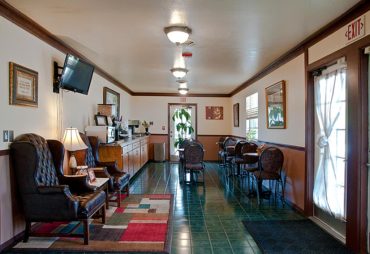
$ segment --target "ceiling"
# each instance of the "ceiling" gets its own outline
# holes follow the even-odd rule
[[[176,79],[170,74],[170,69],[181,62],[181,52],[184,50],[193,52],[193,57],[184,61],[189,71],[187,78],[191,93],[228,94],[287,51],[356,4],[360,0],[190,0],[51,0],[8,0],[6,1],[63,41],[77,50],[134,92],[158,92],[173,93],[177,91]],[[184,23],[194,31],[190,37],[194,44],[184,48],[178,47],[169,41],[163,31],[167,25]]]

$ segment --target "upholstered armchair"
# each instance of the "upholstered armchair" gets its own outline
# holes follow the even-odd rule
[[[101,215],[103,223],[105,223],[105,193],[102,191],[96,191],[88,185],[86,176],[64,176],[63,171],[64,148],[62,143],[56,140],[47,140],[35,134],[25,134],[16,138],[11,145],[11,158],[14,171],[15,169],[16,184],[21,198],[22,206],[26,222],[24,242],[27,242],[30,235],[35,236],[45,236],[45,233],[31,233],[31,222],[38,222],[67,221],[79,221],[83,223],[84,230],[83,234],[69,234],[53,233],[47,235],[49,236],[56,236],[79,237],[84,238],[84,244],[88,244],[89,240],[89,230],[88,221],[97,211],[101,210]]]
[[[110,195],[109,196],[109,200],[117,202],[117,206],[120,207],[121,203],[121,192],[125,193],[129,196],[129,183],[130,175],[117,168],[117,164],[115,161],[109,162],[101,162],[99,158],[99,147],[100,143],[97,137],[91,136],[87,136],[83,133],[79,133],[82,139],[88,147],[85,158],[85,163],[89,168],[93,168],[94,172],[97,177],[102,177],[109,178],[108,187]]]

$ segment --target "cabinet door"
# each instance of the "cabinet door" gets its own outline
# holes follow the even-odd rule
[[[140,168],[140,146],[138,149],[137,147],[134,151],[134,172],[136,173]]]
[[[130,151],[128,154],[129,158],[129,172],[131,177],[133,177],[135,172],[134,170],[134,166],[135,156],[134,151]]]
[[[122,157],[123,165],[123,171],[127,173],[130,173],[129,170],[130,169],[129,164],[129,153],[127,152],[125,153],[124,153]]]
[[[141,148],[141,168],[148,160],[148,144],[143,144]]]

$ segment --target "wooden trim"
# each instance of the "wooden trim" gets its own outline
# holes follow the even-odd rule
[[[347,11],[319,30],[304,40],[284,54],[278,58],[255,75],[246,81],[241,85],[235,89],[230,93],[230,97],[234,95],[266,76],[275,70],[304,52],[308,48],[329,35],[342,27],[352,20],[354,17],[359,16],[367,12],[370,8],[370,1],[362,0]]]
[[[168,132],[168,149],[167,153],[168,157],[168,160],[171,161],[170,152],[170,106],[179,105],[191,106],[195,106],[195,117],[196,121],[195,132],[195,139],[197,139],[198,133],[198,107],[197,103],[168,103],[168,128],[167,126]]]
[[[8,149],[4,150],[0,150],[0,156],[5,156],[10,154],[10,150]]]
[[[230,97],[230,94],[208,94],[194,93],[190,93],[185,96],[178,93],[160,93],[142,92],[134,92],[133,91],[132,96],[158,96],[177,97]]]
[[[23,230],[8,240],[1,244],[0,245],[0,253],[1,253],[8,250],[14,246],[19,242],[21,241],[21,240],[24,236],[25,231]],[[31,226],[31,231],[37,230],[36,229],[40,224],[41,223],[36,223]]]
[[[284,200],[286,204],[292,208],[294,210],[304,216],[305,216],[304,210],[303,210],[295,204],[293,203],[289,200],[285,198],[285,200]]]
[[[368,78],[370,73],[368,73],[369,71],[368,65],[369,55],[365,55],[362,51],[360,54],[360,73],[359,80],[361,89],[362,113],[362,121],[361,126],[362,129],[360,137],[361,141],[360,148],[361,146],[361,157],[363,158],[361,162],[360,175],[360,213],[360,253],[367,253],[367,243],[368,239],[367,230],[367,225],[368,217],[367,219],[368,207],[368,192],[367,188],[368,184],[368,170],[366,164],[369,162],[367,161],[368,155],[368,144],[369,138],[368,131],[369,127],[368,123],[369,119],[368,115],[369,113],[368,107],[369,103],[368,92],[369,94],[369,82]],[[363,47],[359,50],[361,50],[365,47]]]
[[[219,134],[221,135],[214,134],[208,135],[210,134],[200,134],[196,136],[201,137],[226,137],[231,136],[229,135]]]
[[[263,143],[270,145],[272,145],[280,147],[288,148],[293,150],[302,151],[306,151],[306,148],[305,147],[297,146],[293,145],[285,144],[270,142],[259,140],[257,141]]]
[[[168,136],[168,133],[164,134],[154,133],[150,133],[149,137],[150,136]]]
[[[69,53],[84,60],[85,61],[95,66],[95,72],[126,92],[131,95],[134,93],[131,90],[108,73],[100,67],[95,64],[87,58],[82,54],[70,46],[65,43],[56,36],[51,33],[33,20],[3,0],[0,0],[0,15],[17,25],[58,50],[66,54]]]

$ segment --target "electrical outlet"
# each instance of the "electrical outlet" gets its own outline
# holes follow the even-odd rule
[[[13,142],[14,138],[14,131],[12,130],[8,130],[8,136],[9,142]]]
[[[9,142],[9,132],[6,130],[4,130],[3,133],[3,142]]]

